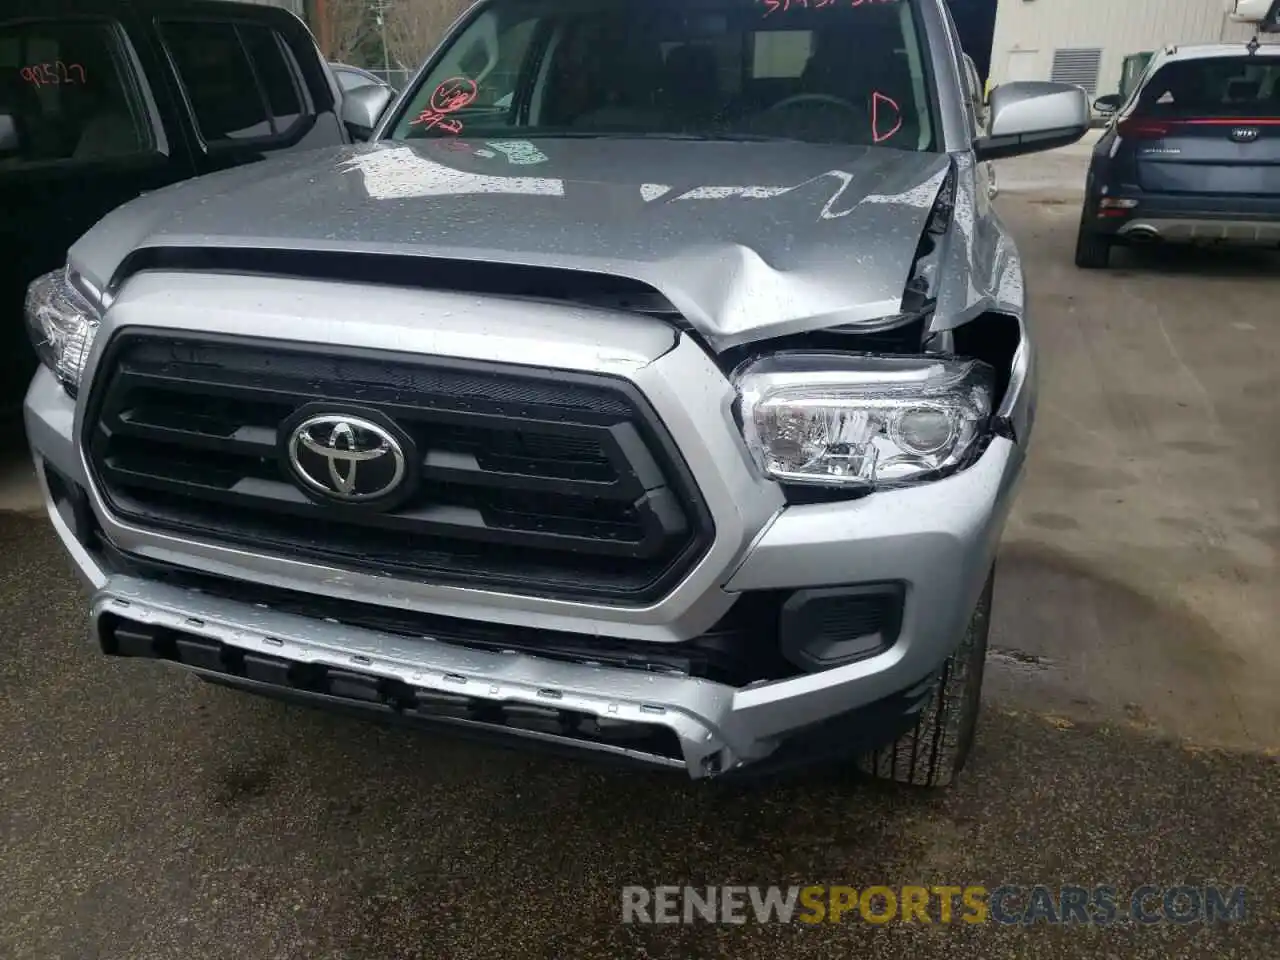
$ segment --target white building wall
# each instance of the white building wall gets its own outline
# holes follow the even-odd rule
[[[1250,26],[1229,21],[1224,0],[998,0],[997,18],[993,42],[990,85],[1014,79],[1050,79],[1055,49],[1092,48],[1102,49],[1097,94],[1118,91],[1123,59],[1131,54],[1157,50],[1170,44],[1208,43],[1248,40],[1254,33]],[[1276,36],[1263,36],[1263,42],[1276,40]]]

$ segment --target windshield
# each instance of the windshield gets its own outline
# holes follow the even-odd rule
[[[926,57],[909,0],[495,0],[481,7],[433,66],[394,124],[392,140],[440,137],[570,136],[679,137],[719,139],[783,139],[932,150],[935,140]]]

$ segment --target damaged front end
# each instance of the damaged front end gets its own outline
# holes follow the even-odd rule
[[[700,219],[686,190],[651,219],[683,230],[680,248],[664,255],[633,227],[603,235],[593,256],[578,221],[560,249],[537,250],[518,229],[498,254],[488,241],[463,252],[405,240],[405,221],[379,220],[350,242],[322,243],[312,234],[268,242],[205,230],[190,242],[157,233],[109,270],[101,318],[87,327],[60,297],[36,302],[42,325],[92,330],[92,345],[38,376],[27,399],[27,425],[57,532],[96,591],[93,622],[104,653],[165,661],[252,690],[642,761],[704,777],[755,767],[818,743],[868,750],[914,724],[982,596],[1023,457],[1031,353],[1022,326],[1020,269],[1001,225],[977,204],[966,162],[940,154],[897,159],[886,152],[862,159],[862,179],[836,177],[825,154],[796,186],[724,198],[722,221]],[[302,403],[395,431],[415,468],[403,498],[368,509],[303,494],[288,471]],[[87,245],[72,255],[76,275],[102,281]],[[787,230],[765,230],[774,208]]]
[[[718,364],[730,375],[739,397],[734,412],[751,454],[764,474],[782,484],[790,503],[826,502],[943,479],[973,464],[996,435],[1015,441],[1029,431],[1031,405],[1026,388],[1030,355],[1018,310],[983,309],[967,318],[938,317],[944,272],[961,251],[973,265],[973,216],[969,209],[968,229],[957,229],[957,209],[972,196],[961,197],[962,170],[953,165],[942,179],[917,245],[897,312],[877,319],[839,324],[782,337],[754,341],[719,353]]]

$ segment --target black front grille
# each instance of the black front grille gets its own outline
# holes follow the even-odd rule
[[[133,524],[229,542],[362,571],[510,592],[621,604],[644,604],[662,596],[703,555],[713,536],[710,518],[684,463],[651,408],[628,382],[612,377],[363,352],[344,353],[259,341],[200,338],[125,332],[109,346],[86,419],[86,441],[95,478],[114,513]],[[303,406],[388,419],[408,437],[414,455],[409,492],[391,510],[313,500],[289,475],[282,425]]]

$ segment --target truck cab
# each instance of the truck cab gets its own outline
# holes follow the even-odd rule
[[[338,116],[341,95],[306,26],[295,15],[276,7],[208,0],[7,0],[0,13],[0,244],[7,253],[0,271],[0,302],[6,303],[5,358],[12,385],[25,384],[37,365],[20,324],[24,289],[33,278],[63,262],[69,246],[105,214],[138,195],[194,176],[256,161],[280,152],[341,144],[348,138]]]

